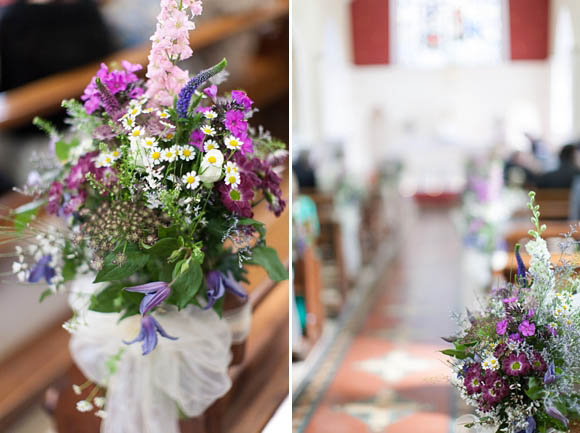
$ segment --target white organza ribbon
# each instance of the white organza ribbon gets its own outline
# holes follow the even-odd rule
[[[101,433],[179,433],[178,422],[178,407],[187,417],[199,416],[216,400],[225,394],[232,387],[228,369],[231,357],[230,349],[232,338],[228,323],[211,310],[207,312],[192,306],[184,310],[153,315],[170,336],[179,337],[176,341],[167,340],[159,335],[158,344],[153,352],[145,356],[141,355],[141,342],[127,346],[121,342],[132,340],[138,335],[140,328],[140,316],[131,317],[119,322],[119,314],[88,312],[86,314],[86,326],[82,326],[72,337],[70,347],[73,359],[86,377],[96,383],[107,387],[106,417],[101,426]],[[106,364],[123,347],[124,351],[113,375],[109,374]]]
[[[246,302],[243,306],[233,310],[225,310],[223,313],[223,319],[227,322],[231,332],[233,343],[241,343],[247,339],[251,326],[252,310],[252,306],[250,302]]]
[[[456,426],[455,433],[496,433],[497,428],[493,426],[483,426],[478,424],[474,424],[472,428],[468,428],[464,426],[477,422],[477,418],[473,415],[468,415],[460,416],[456,421]]]

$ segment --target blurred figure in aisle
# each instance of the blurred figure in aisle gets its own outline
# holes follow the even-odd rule
[[[576,144],[566,144],[561,150],[559,156],[560,164],[558,169],[546,173],[538,177],[536,183],[539,188],[571,188],[575,176],[580,175],[580,168],[578,164],[578,152]]]
[[[316,176],[313,168],[310,161],[310,151],[301,151],[296,160],[293,164],[293,171],[298,181],[299,187],[303,189],[313,189],[317,187],[316,180]]]

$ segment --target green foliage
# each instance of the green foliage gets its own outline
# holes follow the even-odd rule
[[[26,229],[31,221],[35,219],[40,209],[40,205],[39,202],[34,202],[19,208],[14,211],[13,220],[13,224],[16,231],[21,233]]]
[[[57,130],[53,124],[49,121],[45,119],[41,118],[37,116],[33,120],[33,124],[50,137],[57,136],[59,135]]]
[[[203,273],[200,265],[196,263],[192,263],[186,261],[181,264],[180,274],[179,275],[171,286],[172,290],[171,294],[167,300],[168,303],[175,305],[180,309],[182,309],[195,301],[194,299],[202,286],[203,280]]]
[[[121,280],[129,277],[146,265],[149,260],[149,255],[142,252],[134,245],[130,244],[125,249],[117,249],[105,257],[105,261],[104,265],[95,278],[94,283]],[[116,264],[118,254],[123,254],[126,258],[125,262],[121,264]]]
[[[75,147],[79,145],[79,139],[75,138],[69,142],[62,140],[57,141],[55,145],[55,151],[56,155],[60,162],[64,164],[68,161],[69,157],[70,150]]]
[[[528,195],[529,197],[528,207],[532,213],[531,221],[535,226],[537,230],[530,230],[528,233],[536,239],[537,239],[541,236],[542,232],[546,230],[546,225],[544,224],[540,225],[539,218],[540,220],[540,206],[535,204],[535,197],[536,193],[534,191],[530,191]]]
[[[252,257],[247,263],[262,266],[267,272],[271,280],[275,282],[279,282],[288,279],[288,272],[280,260],[276,251],[270,247],[262,246],[257,246],[252,251]]]
[[[169,237],[160,239],[157,243],[150,247],[143,246],[146,250],[148,254],[164,258],[170,257],[173,252],[179,248],[179,244],[178,240],[174,238]]]
[[[66,121],[75,128],[92,136],[93,131],[102,123],[96,116],[89,115],[80,101],[73,99],[62,101],[62,107],[66,109],[69,117]]]
[[[543,391],[540,380],[536,377],[530,377],[528,383],[528,388],[525,392],[528,397],[533,400],[537,400],[541,398],[543,394]]]
[[[39,299],[39,303],[42,303],[45,299],[53,294],[53,292],[51,289],[47,289],[42,292],[40,297]]]

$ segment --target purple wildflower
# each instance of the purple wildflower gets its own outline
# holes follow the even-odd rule
[[[544,359],[541,354],[536,351],[535,350],[530,360],[530,364],[533,370],[540,373],[546,371],[547,365]]]
[[[497,335],[505,335],[507,328],[508,323],[507,319],[504,319],[496,323],[496,331]]]
[[[191,132],[190,139],[189,144],[190,144],[199,149],[203,151],[203,143],[205,139],[205,135],[201,130],[197,129]]]
[[[209,272],[206,277],[208,304],[203,308],[206,310],[212,308],[216,301],[224,296],[227,291],[241,298],[246,299],[247,295],[240,286],[237,281],[219,271],[214,270]]]
[[[518,301],[518,297],[517,296],[513,296],[509,298],[504,298],[503,301],[506,304],[516,303]]]
[[[152,315],[145,315],[141,321],[141,327],[139,335],[133,340],[128,342],[124,341],[125,344],[129,345],[138,342],[143,342],[142,347],[142,354],[146,355],[152,352],[155,348],[158,342],[157,332],[158,333],[165,338],[172,340],[177,340],[177,338],[169,336],[157,321]]]
[[[510,341],[515,342],[520,342],[523,340],[520,334],[518,333],[512,333],[508,338]]]
[[[506,382],[497,372],[488,370],[485,375],[484,382],[482,389],[482,396],[484,400],[488,405],[492,405],[498,403],[509,394],[509,388]]]
[[[522,335],[527,337],[532,336],[535,334],[535,324],[528,321],[529,320],[525,320],[519,325],[518,329],[519,331]]]
[[[252,205],[252,201],[254,197],[253,184],[249,181],[249,177],[246,174],[240,173],[241,182],[237,189],[232,189],[222,181],[219,185],[218,188],[223,205],[231,212],[245,218],[250,218],[253,216]]]
[[[52,279],[56,275],[55,269],[48,265],[52,259],[52,255],[45,255],[40,259],[31,271],[27,281],[31,283],[36,283],[44,278],[46,282],[50,284]]]
[[[212,67],[201,72],[190,80],[182,89],[179,94],[177,104],[177,110],[179,117],[183,118],[187,117],[192,97],[199,86],[221,71],[227,66],[227,62],[224,58],[221,62]]]
[[[164,302],[171,293],[171,289],[168,283],[162,281],[158,281],[136,286],[123,288],[127,291],[141,293],[145,294],[140,304],[140,312],[143,316]]]
[[[108,87],[104,85],[100,78],[96,78],[96,85],[101,99],[101,103],[103,106],[106,112],[112,119],[116,120],[120,117],[120,113],[121,109],[119,103],[115,97],[108,88]]]
[[[562,423],[565,427],[567,430],[568,426],[568,420],[553,404],[544,402],[544,404],[546,412],[546,414],[556,419]]]
[[[225,114],[225,119],[224,123],[227,129],[235,135],[236,137],[240,138],[246,133],[248,126],[243,113],[237,110],[228,110]]]
[[[204,93],[208,96],[214,101],[216,100],[217,96],[217,86],[212,84],[208,87],[204,89]]]
[[[467,391],[470,395],[481,392],[482,388],[483,381],[481,375],[482,371],[479,364],[474,364],[467,369],[464,379],[464,384],[466,387]]]
[[[49,214],[57,215],[60,208],[61,203],[62,199],[63,187],[62,183],[56,181],[51,184],[48,195],[48,201],[46,209]]]
[[[253,101],[249,98],[245,92],[236,90],[231,92],[232,98],[235,102],[243,107],[245,111],[249,111],[250,110],[253,103]]]
[[[549,325],[546,325],[546,327],[548,331],[553,337],[556,337],[557,333],[556,329]]]
[[[526,270],[525,265],[520,254],[520,244],[516,244],[515,249],[515,254],[518,268],[517,275],[518,279],[524,287],[527,285],[526,278]]]
[[[545,373],[544,378],[544,384],[551,384],[558,380],[561,375],[556,374],[554,362],[551,362],[548,367]]]
[[[513,352],[511,355],[503,360],[503,369],[506,374],[513,376],[519,376],[524,375],[528,372],[529,368],[529,364],[525,354],[521,354],[517,355]]]

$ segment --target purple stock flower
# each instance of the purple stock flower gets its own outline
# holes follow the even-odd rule
[[[504,319],[496,323],[496,331],[497,335],[505,335],[505,334],[507,330],[507,323],[508,325],[507,319]]]
[[[203,143],[205,139],[205,135],[201,130],[197,129],[191,132],[190,139],[189,144],[190,144],[202,151],[203,151]]]
[[[526,278],[526,270],[525,265],[520,254],[520,244],[516,244],[515,249],[515,254],[518,268],[517,273],[518,280],[522,283],[524,287],[527,285]]]
[[[521,354],[517,355],[513,353],[508,357],[504,358],[503,363],[503,369],[506,374],[513,376],[518,376],[525,375],[528,371],[530,366],[525,354]]]
[[[51,184],[48,195],[48,202],[46,208],[47,212],[54,215],[58,214],[60,208],[62,197],[63,191],[63,187],[62,183],[56,181]]]
[[[33,283],[38,283],[43,277],[48,284],[56,274],[55,269],[48,265],[52,259],[52,255],[45,255],[40,259],[31,271],[28,278],[28,282]]]
[[[554,362],[551,362],[548,367],[545,373],[544,378],[544,384],[551,384],[558,380],[561,375],[556,374]]]
[[[168,283],[160,281],[136,286],[123,288],[127,291],[141,293],[145,294],[140,304],[140,314],[145,315],[152,310],[164,302],[171,293],[171,289]]]
[[[177,110],[179,117],[183,118],[187,117],[192,97],[199,86],[224,69],[228,62],[224,59],[221,62],[212,67],[201,72],[190,80],[182,89],[179,94],[177,104]]]
[[[158,333],[165,338],[172,340],[177,340],[177,338],[169,336],[157,321],[152,315],[145,315],[141,321],[141,327],[139,335],[133,340],[128,342],[124,341],[125,344],[129,345],[138,342],[143,342],[142,347],[142,354],[146,355],[152,352],[156,347],[158,340],[157,333]]]
[[[240,138],[246,133],[248,126],[244,115],[241,111],[235,110],[228,110],[225,114],[225,119],[224,123],[227,129],[235,135],[236,137]]]
[[[532,336],[535,334],[535,323],[531,323],[527,320],[525,320],[519,325],[518,329],[519,331],[522,335],[527,337]]]
[[[217,300],[223,297],[227,291],[243,299],[247,298],[247,295],[235,280],[223,274],[222,272],[214,270],[209,272],[206,277],[208,304],[202,309],[206,310],[211,309]]]
[[[568,426],[568,420],[553,404],[544,402],[544,404],[546,412],[546,414],[560,421],[566,428],[567,430]]]
[[[512,333],[508,338],[510,341],[515,342],[521,342],[522,340],[522,338],[520,334],[518,333]]]
[[[231,92],[232,98],[237,104],[243,106],[245,111],[249,111],[250,110],[253,103],[253,101],[249,98],[245,92],[235,90]]]

